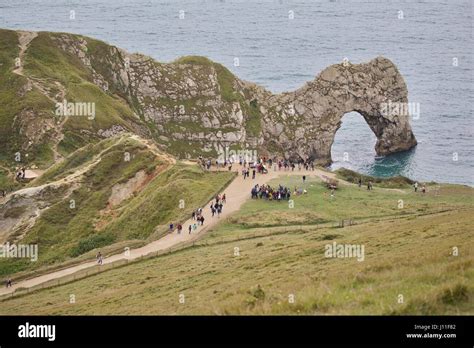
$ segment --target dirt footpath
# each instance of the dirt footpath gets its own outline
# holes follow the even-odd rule
[[[119,260],[123,260],[127,259],[132,260],[149,254],[154,252],[166,250],[181,243],[196,240],[200,238],[213,227],[230,215],[238,211],[244,202],[250,198],[250,193],[253,186],[265,184],[271,180],[281,176],[292,175],[311,177],[334,177],[334,174],[315,169],[314,171],[299,170],[291,171],[275,171],[271,168],[268,174],[256,174],[256,179],[248,178],[244,179],[241,173],[242,167],[233,165],[233,172],[237,169],[239,174],[224,191],[226,195],[226,202],[220,217],[212,216],[210,209],[211,201],[202,207],[205,220],[203,226],[198,226],[197,229],[190,234],[188,232],[188,226],[197,222],[191,218],[182,224],[183,229],[180,235],[176,230],[159,239],[139,248],[131,249],[127,255],[123,253],[104,258],[103,264],[111,263]],[[7,294],[13,292],[18,288],[29,288],[46,282],[55,279],[70,275],[82,270],[96,266],[97,262],[94,260],[33,278],[20,281],[9,288],[0,288],[0,295]]]

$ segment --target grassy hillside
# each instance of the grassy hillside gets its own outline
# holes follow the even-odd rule
[[[50,168],[39,177],[28,184],[27,186],[32,187],[52,182],[63,178],[74,173],[83,166],[91,162],[94,158],[94,156],[98,156],[101,152],[112,146],[117,142],[117,138],[112,138],[101,141],[97,143],[91,143],[75,151],[63,160],[50,167]]]
[[[13,73],[19,52],[17,32],[0,29],[0,136],[0,163],[7,165],[15,163],[15,154],[21,152],[21,161],[16,162],[17,166],[33,162],[39,165],[46,165],[52,163],[52,152],[47,146],[50,134],[47,132],[41,139],[37,139],[35,147],[25,147],[26,133],[30,133],[33,125],[42,124],[52,117],[53,104],[35,88],[28,88],[26,78]],[[11,177],[0,172],[0,182],[4,181],[8,184],[12,184]]]
[[[21,167],[31,168],[38,167],[45,169],[54,163],[54,155],[55,151],[65,156],[82,147],[97,142],[101,139],[98,131],[116,127],[130,131],[141,125],[141,121],[137,118],[129,105],[118,95],[100,89],[94,82],[94,77],[90,68],[84,65],[77,55],[61,49],[56,41],[64,34],[41,32],[29,42],[27,49],[20,51],[19,34],[14,31],[0,29],[0,117],[0,189],[15,190],[25,183],[13,181],[16,168]],[[92,121],[86,117],[70,117],[66,119],[55,114],[56,102],[65,100],[72,102],[95,103],[95,117]],[[81,36],[69,35],[70,39],[81,40]],[[94,67],[99,67],[100,62],[94,62]],[[18,152],[20,159],[15,158]]]
[[[263,110],[256,98],[257,90],[239,80],[226,68],[203,57],[189,56],[164,65],[140,54],[130,55],[106,43],[78,35],[46,32],[30,33],[0,30],[0,189],[14,190],[25,187],[23,193],[3,199],[0,205],[0,239],[23,244],[39,244],[39,261],[0,258],[0,278],[13,277],[14,281],[93,258],[99,249],[107,256],[129,247],[141,246],[164,235],[170,222],[177,223],[189,218],[191,211],[207,202],[234,178],[235,172],[205,172],[195,165],[173,159],[162,150],[182,158],[217,155],[216,143],[237,149],[252,141],[261,135]],[[303,185],[299,177],[286,175],[271,184],[306,188],[307,194],[292,197],[292,203],[250,200],[238,211],[209,232],[196,245],[168,255],[149,258],[64,285],[1,301],[0,314],[262,314],[473,314],[473,188],[456,185],[429,184],[427,193],[414,193],[409,178],[378,179],[340,168],[335,174],[343,181],[333,197],[319,179],[312,177]],[[65,118],[55,114],[56,101],[92,103],[95,107],[95,118],[81,116]],[[364,260],[325,257],[325,247],[335,242],[364,246]],[[18,167],[47,170],[32,182],[13,180]],[[356,186],[358,178],[374,181],[374,191]],[[76,304],[67,303],[71,294],[76,296]],[[185,295],[185,303],[179,303],[179,295]],[[274,143],[276,154],[281,145]]]
[[[118,243],[122,249],[124,243],[134,243],[159,237],[166,232],[166,227],[170,221],[181,221],[188,217],[192,209],[205,203],[233,178],[231,173],[206,173],[196,166],[179,163],[174,164],[164,155],[158,156],[149,150],[142,142],[126,136],[109,139],[77,151],[64,161],[53,167],[37,180],[31,183],[32,188],[40,184],[62,180],[71,193],[63,192],[63,197],[56,197],[42,213],[32,228],[20,239],[20,243],[39,244],[39,261],[34,263],[24,260],[0,259],[0,275],[10,275],[21,271],[25,272],[50,265],[56,265],[83,255],[89,256],[99,248],[110,246],[108,250]],[[119,189],[131,192],[116,204],[112,204],[113,191]],[[64,180],[68,175],[76,173],[84,169],[84,176],[78,180],[72,179]],[[131,179],[142,178],[136,189],[126,189]],[[179,199],[184,199],[186,203],[185,210],[179,207]],[[71,201],[75,205],[71,209]]]
[[[195,246],[168,255],[151,258],[85,278],[81,280],[4,301],[0,307],[0,314],[305,314],[474,314],[474,243],[472,238],[473,188],[453,185],[429,186],[427,194],[413,193],[411,189],[385,189],[375,186],[374,191],[369,192],[354,185],[342,185],[332,199],[319,180],[312,178],[306,183],[307,195],[293,196],[295,208],[290,208],[286,202],[250,201],[237,213],[211,232]],[[334,242],[363,245],[365,251],[364,260],[359,262],[356,258],[325,258],[325,246]],[[302,187],[297,177],[286,177],[273,183]],[[352,218],[354,226],[338,227],[339,220]],[[75,294],[76,304],[68,303],[71,294]],[[459,255],[453,256],[453,247],[458,247]],[[399,208],[399,199],[403,199],[405,207]],[[185,303],[180,303],[180,295],[184,295]]]
[[[459,186],[439,185],[429,186],[428,191],[425,195],[413,193],[411,188],[401,189],[387,189],[374,184],[374,191],[367,191],[365,187],[359,188],[355,185],[341,185],[332,199],[330,193],[320,182],[310,181],[303,185],[300,177],[287,175],[282,182],[293,190],[297,187],[306,189],[308,194],[297,196],[293,195],[294,208],[290,208],[287,203],[271,203],[262,205],[260,200],[254,200],[249,202],[234,216],[221,226],[220,231],[238,235],[250,229],[280,226],[328,224],[336,224],[341,220],[347,220],[351,219],[356,222],[387,217],[393,217],[414,216],[454,210],[473,205],[472,189]],[[275,182],[275,186],[281,182]],[[212,232],[211,237],[216,234]]]
[[[141,55],[129,55],[116,47],[101,41],[75,34],[46,32],[26,33],[7,30],[0,30],[0,131],[0,164],[6,169],[0,171],[0,188],[12,186],[15,167],[33,167],[48,168],[60,154],[64,157],[86,145],[97,142],[103,138],[103,132],[131,132],[152,138],[170,153],[180,158],[196,158],[200,155],[217,157],[214,142],[220,143],[222,133],[234,138],[244,127],[251,141],[261,133],[261,115],[259,106],[252,95],[227,68],[204,57],[190,56],[165,64]],[[81,117],[66,117],[55,115],[57,102],[71,102],[95,104],[95,118]],[[20,162],[14,162],[14,154],[19,151],[23,156]],[[243,142],[235,141],[234,147],[244,147]],[[242,116],[242,124],[236,120]],[[28,36],[32,41],[23,39]]]
[[[127,103],[113,92],[117,90],[111,85],[108,91],[102,89],[94,83],[92,71],[75,55],[59,48],[57,41],[64,34],[58,33],[39,32],[36,38],[32,41],[26,53],[25,62],[25,73],[31,78],[41,82],[48,90],[56,90],[59,83],[66,92],[64,98],[69,102],[81,102],[96,103],[95,117],[92,121],[86,117],[69,117],[64,126],[64,138],[60,144],[61,153],[67,153],[98,139],[97,131],[101,129],[107,129],[113,126],[121,126],[127,130],[131,130],[130,122],[140,122],[133,115],[133,111]],[[90,39],[91,52],[99,54],[96,49],[98,45],[97,41]],[[102,72],[100,61],[94,61],[92,66]],[[82,40],[83,36],[67,34],[75,40]],[[86,46],[84,54],[88,51]]]

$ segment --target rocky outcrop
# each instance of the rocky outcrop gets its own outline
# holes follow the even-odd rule
[[[172,147],[173,142],[188,142],[195,153],[207,152],[229,146],[258,148],[259,152],[268,156],[281,155],[287,158],[310,158],[323,165],[331,163],[331,147],[344,114],[353,111],[359,112],[377,137],[376,151],[380,156],[408,149],[417,144],[410,126],[408,114],[398,110],[386,110],[385,103],[405,105],[408,101],[406,83],[396,67],[389,59],[379,57],[365,64],[353,64],[346,62],[328,67],[313,80],[294,92],[275,95],[254,84],[241,81],[224,68],[203,58],[193,57],[170,64],[159,64],[149,58],[133,55],[120,51],[126,64],[115,74],[117,79],[125,78],[114,82],[121,86],[128,86],[124,91],[132,94],[137,100],[144,118],[156,124],[161,141]]]
[[[261,156],[282,156],[295,159],[312,159],[325,166],[331,162],[331,147],[344,114],[353,111],[359,112],[377,137],[376,151],[380,156],[412,148],[416,143],[405,108],[387,108],[386,105],[405,105],[408,101],[406,84],[395,65],[388,59],[379,57],[363,64],[353,64],[345,62],[328,67],[313,80],[294,92],[274,94],[255,84],[240,80],[224,67],[203,57],[185,57],[168,64],[163,64],[143,55],[131,54],[113,46],[85,37],[67,34],[50,34],[58,49],[80,61],[84,70],[88,71],[89,79],[106,94],[126,100],[136,119],[132,124],[144,136],[151,137],[169,152],[182,157],[196,157],[200,155],[214,157],[225,147],[257,150]],[[105,138],[113,129],[126,130],[118,125],[107,129],[100,129],[96,135]]]
[[[275,147],[287,157],[311,158],[324,165],[331,163],[331,148],[335,135],[341,124],[341,119],[346,113],[355,111],[362,115],[377,138],[375,149],[378,155],[385,155],[409,149],[417,144],[409,123],[407,89],[403,78],[394,64],[386,58],[379,57],[365,64],[351,64],[347,62],[330,66],[323,71],[312,81],[294,92],[271,96],[262,100],[264,119],[263,137],[266,143],[273,142]]]

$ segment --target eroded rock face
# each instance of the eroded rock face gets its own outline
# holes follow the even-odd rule
[[[27,188],[17,191],[12,196],[0,199],[0,244],[7,242],[13,243],[21,239],[26,232],[35,224],[36,220],[42,212],[58,201],[66,197],[72,192],[73,185],[67,184],[61,185],[43,185],[35,187]]]
[[[60,48],[78,56],[86,67],[92,70],[93,82],[102,88],[108,86],[106,93],[115,93],[126,99],[136,114],[148,125],[152,124],[152,137],[170,152],[185,157],[212,156],[226,146],[232,147],[257,149],[262,156],[282,156],[295,159],[312,159],[323,166],[331,163],[331,147],[344,114],[355,111],[361,114],[377,137],[376,154],[384,155],[409,149],[417,144],[409,123],[409,115],[404,112],[385,108],[386,103],[408,103],[406,83],[396,67],[389,59],[379,57],[363,64],[353,64],[346,62],[328,67],[313,80],[294,92],[275,95],[261,87],[238,79],[225,68],[202,57],[186,57],[169,64],[161,64],[148,57],[138,54],[130,54],[111,45],[98,56],[87,50],[87,39],[79,39],[64,34],[56,39]]]
[[[324,165],[331,163],[331,149],[336,131],[341,127],[341,119],[346,113],[355,111],[361,114],[378,139],[375,149],[379,156],[409,149],[417,144],[409,123],[409,115],[405,112],[408,101],[406,84],[395,65],[387,58],[379,57],[365,64],[336,64],[325,69],[312,81],[294,92],[271,96],[261,102],[268,110],[275,109],[273,113],[269,110],[264,116],[266,126],[262,129],[265,142],[272,141],[286,157],[294,157],[311,158]]]
[[[247,135],[246,126],[249,116],[239,102],[229,103],[222,99],[219,89],[217,72],[211,67],[208,72],[205,66],[182,66],[184,77],[177,83],[169,83],[161,81],[151,86],[149,81],[155,80],[157,75],[162,79],[164,75],[150,66],[144,76],[134,72],[130,74],[130,79],[141,103],[145,104],[145,117],[164,127],[173,123],[180,130],[171,134],[173,139],[189,139],[194,141],[209,142],[223,146],[247,143],[268,155],[282,155],[288,158],[310,158],[325,166],[331,162],[331,149],[335,134],[341,125],[341,119],[347,112],[356,111],[361,114],[377,137],[376,151],[380,156],[408,149],[417,144],[411,129],[408,115],[400,113],[384,113],[384,103],[408,103],[406,83],[393,63],[385,58],[379,57],[365,64],[339,64],[328,67],[313,81],[293,92],[274,95],[255,85],[236,81],[233,88],[245,97],[243,102],[249,104],[253,99],[259,107],[260,121],[260,129],[257,136],[251,137]],[[177,101],[175,105],[160,105],[159,98],[167,98]],[[192,98],[201,98],[202,103],[188,106],[184,103]],[[164,93],[157,86],[170,84]],[[199,131],[192,125],[197,123],[204,128]],[[150,98],[148,103],[146,97]]]

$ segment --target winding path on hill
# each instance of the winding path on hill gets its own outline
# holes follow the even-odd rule
[[[44,80],[25,75],[23,68],[24,64],[25,54],[31,42],[38,36],[38,32],[18,31],[19,52],[18,61],[15,68],[12,72],[17,75],[25,77],[28,81],[28,83],[36,88],[55,105],[58,102],[64,100],[66,93],[65,87],[59,82],[55,80],[55,84],[59,91],[54,97],[50,96],[48,89],[43,86]],[[63,128],[68,119],[68,116],[63,116],[59,122],[57,122],[56,127],[57,136],[54,138],[54,142],[51,148],[53,152],[54,160],[56,162],[64,158],[63,157],[58,150],[59,143],[63,140],[64,136]]]
[[[109,146],[93,157],[93,159],[86,164],[79,167],[75,172],[60,179],[36,186],[26,187],[10,193],[4,197],[0,197],[0,204],[4,204],[10,200],[13,196],[31,196],[36,194],[47,187],[57,187],[68,184],[72,184],[83,176],[83,175],[90,170],[100,162],[104,153],[110,149]],[[133,135],[129,138],[139,141],[149,149],[154,154],[159,157],[166,159],[170,164],[174,164],[177,162],[173,157],[160,152],[151,142],[136,135]],[[117,145],[123,142],[123,138],[122,138],[114,145]],[[45,171],[37,171],[41,173]]]
[[[335,174],[330,173],[317,169],[313,171],[300,170],[290,171],[278,171],[270,170],[268,174],[257,174],[256,180],[249,178],[245,179],[240,175],[242,167],[234,165],[233,170],[237,169],[239,174],[222,193],[226,194],[226,203],[220,217],[212,217],[209,207],[213,200],[207,203],[203,208],[203,215],[205,219],[204,226],[200,226],[190,234],[188,232],[188,226],[193,224],[197,221],[190,219],[183,223],[183,230],[180,235],[175,231],[166,235],[161,238],[142,247],[130,250],[128,256],[124,253],[112,255],[104,258],[103,264],[107,264],[126,259],[131,260],[136,259],[154,252],[167,250],[181,243],[194,241],[200,238],[212,228],[227,217],[238,211],[243,204],[250,198],[250,192],[253,186],[257,184],[266,184],[271,180],[281,176],[292,175],[306,175],[308,179],[316,176],[322,179],[329,177],[334,178]],[[19,288],[30,288],[44,283],[53,280],[74,274],[80,271],[97,266],[97,261],[90,261],[28,279],[23,280],[13,284],[11,288],[0,287],[0,295],[10,294]]]
[[[16,63],[16,68],[12,72],[21,76],[24,76],[23,71],[23,67],[24,55],[31,41],[39,35],[36,32],[18,31],[19,41],[19,60],[17,65]]]
[[[63,178],[47,183],[38,186],[26,187],[12,192],[8,194],[4,197],[0,198],[0,204],[4,204],[9,201],[12,197],[17,196],[31,196],[36,194],[44,189],[48,187],[58,187],[69,183],[73,183],[84,174],[101,161],[102,154],[106,152],[110,148],[106,148],[94,157],[90,162],[76,170],[75,172]],[[121,139],[117,144],[123,141]]]

